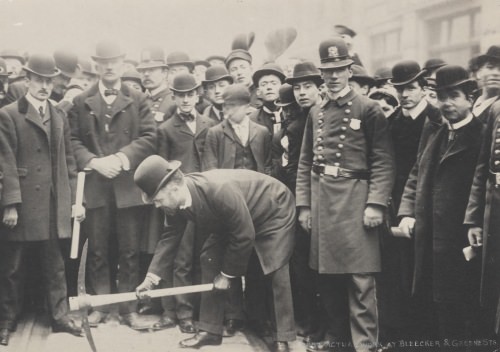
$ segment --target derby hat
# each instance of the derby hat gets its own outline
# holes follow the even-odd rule
[[[229,74],[225,66],[219,65],[215,65],[217,66],[211,66],[206,70],[205,75],[205,79],[203,82],[204,84],[218,81],[223,80],[227,80],[232,84],[234,81],[233,77]]]
[[[435,88],[437,91],[442,90],[465,86],[467,90],[472,91],[477,88],[477,83],[473,80],[469,78],[469,74],[463,67],[456,65],[446,65],[436,70],[436,84]]]
[[[381,67],[377,69],[374,74],[373,77],[377,83],[379,83],[383,81],[386,81],[392,78],[393,78],[391,68],[387,67]]]
[[[223,99],[225,103],[234,102],[238,103],[242,105],[246,105],[250,103],[251,99],[251,95],[249,90],[247,86],[243,84],[234,84],[227,87],[224,91],[223,95]]]
[[[88,74],[94,76],[99,76],[99,75],[95,68],[93,64],[90,60],[86,59],[79,59],[78,62],[78,64],[80,68],[83,73]]]
[[[391,84],[395,86],[401,86],[412,82],[423,76],[425,73],[425,71],[420,69],[419,65],[416,61],[410,60],[406,60],[398,63],[392,68],[392,74],[393,78],[388,81]]]
[[[254,86],[258,86],[259,81],[263,76],[268,75],[274,75],[278,77],[282,84],[284,81],[286,76],[283,72],[283,71],[279,65],[273,62],[272,62],[264,64],[261,68],[260,68],[253,73],[252,78],[252,79]]]
[[[121,77],[122,80],[131,80],[136,82],[140,84],[142,84],[141,78],[141,74],[136,70],[135,69],[131,69],[124,72]]]
[[[293,90],[293,86],[291,84],[285,83],[280,87],[279,92],[279,98],[275,101],[275,105],[278,106],[285,107],[283,106],[288,106],[292,104],[296,101]]]
[[[343,39],[339,37],[335,37],[321,42],[319,48],[319,52],[321,65],[318,69],[323,69],[340,68],[344,67],[349,66],[354,62],[350,57],[348,51],[347,45]]]
[[[492,61],[495,62],[500,62],[500,46],[492,45],[494,46],[489,47],[486,53],[486,54],[481,55],[477,56],[477,62],[478,67],[480,67],[486,62]]]
[[[78,59],[77,55],[69,51],[63,50],[56,50],[53,55],[55,62],[56,66],[64,76],[71,78],[77,77],[79,73]]]
[[[433,71],[437,69],[446,65],[446,62],[443,60],[439,58],[431,58],[426,61],[424,65],[423,70],[426,71],[426,74],[430,74]]]
[[[120,47],[117,43],[109,41],[100,41],[96,46],[96,55],[90,57],[95,61],[109,60],[113,59],[125,57],[125,53],[122,52]]]
[[[348,35],[354,38],[355,37],[357,33],[355,31],[348,27],[344,25],[335,25],[334,28],[336,32],[340,35]]]
[[[7,67],[6,63],[4,59],[0,57],[0,77],[7,77],[12,73],[7,71]]]
[[[156,47],[151,47],[141,50],[141,60],[135,69],[139,70],[143,69],[152,68],[162,67],[166,68],[168,67],[165,61],[165,54],[162,48]]]
[[[175,173],[181,167],[181,162],[176,160],[168,161],[157,155],[151,155],[142,161],[137,168],[134,174],[134,181],[138,187],[142,190],[143,196],[143,200],[147,203],[151,203],[152,199],[156,196],[163,186],[165,186]]]
[[[27,63],[23,68],[26,71],[43,77],[52,78],[58,76],[60,73],[59,69],[57,69],[54,58],[52,56],[43,54],[34,54],[30,56],[30,57]]]
[[[252,65],[252,56],[247,50],[241,49],[238,49],[231,51],[228,55],[225,60],[226,67],[230,68],[229,67],[230,63],[234,60],[236,59],[240,59],[248,62]]]
[[[26,62],[25,57],[21,55],[18,51],[10,49],[5,49],[7,50],[2,50],[0,53],[0,57],[5,59],[9,58],[13,58],[18,60],[24,65]]]
[[[368,73],[364,67],[357,65],[352,65],[351,67],[353,74],[350,80],[360,82],[358,83],[365,84],[371,86],[375,85],[376,82],[374,78],[368,75]]]
[[[190,71],[194,71],[194,64],[186,53],[182,52],[173,52],[168,55],[166,60],[167,66],[180,65],[184,65],[188,67]]]
[[[207,60],[199,59],[195,59],[194,61],[194,65],[197,66],[202,65],[208,68],[209,66],[210,68],[210,64]]]
[[[369,93],[368,97],[371,99],[380,99],[381,97],[385,97],[389,99],[391,102],[390,104],[394,106],[398,106],[399,104],[399,100],[396,94],[391,90],[383,88],[378,88],[380,89],[375,89]]]
[[[322,84],[323,80],[321,77],[321,73],[313,63],[309,61],[298,63],[294,66],[293,72],[291,77],[286,78],[285,82],[293,85],[295,83],[311,80],[318,86]]]
[[[192,74],[188,73],[178,73],[174,78],[172,86],[170,88],[172,91],[182,93],[189,92],[199,87],[200,85]]]

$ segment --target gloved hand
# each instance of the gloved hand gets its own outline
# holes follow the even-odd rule
[[[222,274],[220,272],[215,278],[213,282],[214,286],[214,290],[220,290],[218,291],[224,290],[228,290],[230,287],[230,279]]]
[[[142,300],[146,299],[150,299],[149,294],[148,296],[148,291],[152,290],[157,284],[151,276],[146,275],[146,276],[143,282],[136,288],[135,292],[138,299]]]
[[[469,242],[472,247],[477,247],[475,248],[482,246],[482,241],[483,237],[482,228],[478,227],[471,227],[468,231],[468,236]]]

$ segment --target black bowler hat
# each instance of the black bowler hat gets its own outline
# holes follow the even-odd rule
[[[168,66],[179,65],[183,65],[188,67],[190,71],[194,71],[194,64],[193,62],[186,53],[182,52],[171,52],[167,57],[166,62]]]
[[[210,68],[210,63],[206,60],[199,59],[195,59],[194,61],[194,65],[197,66],[202,65],[208,68],[209,66]]]
[[[165,61],[165,55],[163,49],[156,47],[149,47],[141,50],[141,59],[140,63],[136,67],[137,70],[151,68],[162,67],[167,68]]]
[[[53,53],[56,66],[64,76],[71,78],[78,76],[79,72],[78,59],[77,55],[71,52],[64,50],[58,50]]]
[[[436,71],[436,90],[442,90],[465,86],[466,90],[471,92],[477,88],[477,83],[473,80],[469,78],[469,74],[463,67],[456,65],[447,65],[440,68]]]
[[[7,77],[12,73],[7,71],[7,67],[6,63],[4,59],[0,57],[0,77]]]
[[[486,54],[481,55],[477,56],[477,63],[478,67],[480,67],[486,62],[492,61],[493,62],[500,62],[500,46],[493,45],[487,50]]]
[[[217,66],[211,66],[206,70],[205,75],[205,79],[202,84],[205,84],[215,82],[222,80],[226,80],[230,82],[232,84],[234,80],[233,79],[233,78],[228,72],[225,66],[219,65],[215,65]]]
[[[375,71],[373,77],[377,83],[382,83],[380,82],[386,81],[392,78],[392,72],[391,68],[387,67],[381,67],[376,70]]]
[[[288,106],[292,104],[297,101],[296,100],[293,91],[293,87],[291,84],[285,83],[280,87],[279,92],[279,98],[275,101],[275,105],[278,106],[285,107],[283,106]]]
[[[389,83],[395,86],[400,86],[405,85],[414,81],[421,77],[425,74],[425,71],[421,70],[419,65],[416,61],[410,60],[406,60],[398,63],[392,68],[392,74],[393,78],[389,80]]]
[[[141,75],[137,70],[133,69],[126,71],[122,74],[121,78],[122,82],[124,80],[129,80],[134,81],[140,84],[141,85],[142,84]]]
[[[252,79],[254,86],[258,86],[259,81],[263,76],[268,75],[274,75],[278,77],[282,83],[284,82],[285,78],[286,77],[281,68],[278,64],[272,62],[264,64],[261,68],[260,68],[253,73],[252,78]]]
[[[251,99],[251,95],[249,90],[247,86],[243,84],[234,84],[227,87],[224,91],[223,95],[223,99],[225,103],[234,102],[238,103],[242,105],[246,105],[250,103]]]
[[[355,37],[357,33],[355,31],[348,27],[344,25],[335,25],[334,28],[336,32],[340,35],[344,35],[345,34],[350,36],[354,38]]]
[[[350,57],[348,51],[347,45],[343,39],[339,37],[335,37],[324,41],[320,43],[319,50],[321,65],[318,69],[342,68],[351,65],[354,61]]]
[[[181,165],[180,161],[173,160],[169,162],[163,158],[157,155],[151,155],[142,161],[137,168],[134,174],[134,181],[138,187],[143,191],[143,201],[150,203],[164,185],[165,186]]]
[[[18,60],[24,65],[26,61],[25,59],[18,51],[10,49],[5,49],[7,50],[2,50],[0,53],[0,57],[5,59],[10,58],[16,59]]]
[[[27,63],[23,68],[24,70],[43,77],[52,78],[58,76],[60,73],[56,66],[54,58],[52,56],[43,54],[34,54],[30,56],[30,57]]]
[[[252,56],[247,50],[241,49],[236,49],[229,53],[225,60],[226,67],[229,67],[230,64],[233,60],[238,59],[244,60],[252,64]]]
[[[431,58],[426,61],[424,65],[423,70],[426,71],[426,75],[429,75],[434,71],[441,67],[445,66],[447,63],[443,60],[439,58]]]
[[[305,62],[297,63],[294,67],[293,71],[292,76],[287,78],[285,82],[293,85],[295,83],[307,81],[313,81],[318,87],[323,83],[323,79],[321,77],[321,73],[313,63],[309,61]]]
[[[199,87],[199,82],[198,84],[193,74],[187,73],[178,73],[174,78],[173,84],[170,88],[172,91],[182,93],[189,92]]]
[[[118,58],[125,57],[125,53],[122,52],[120,47],[117,43],[109,41],[101,41],[96,46],[96,55],[91,56],[94,61],[105,60],[109,60]]]
[[[374,86],[376,82],[374,78],[368,75],[368,73],[364,67],[357,65],[352,65],[351,67],[353,74],[350,80],[357,82],[361,84],[366,84],[370,86]]]

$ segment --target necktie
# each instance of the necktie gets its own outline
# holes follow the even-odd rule
[[[40,106],[38,110],[41,118],[43,119],[44,117],[44,111],[42,106]]]
[[[105,89],[104,94],[106,97],[112,95],[118,95],[118,90],[116,89]]]
[[[190,122],[194,121],[194,116],[192,114],[188,113],[180,113],[181,118],[186,122]]]
[[[223,111],[220,111],[219,115],[220,121],[223,121],[224,119],[224,115]]]

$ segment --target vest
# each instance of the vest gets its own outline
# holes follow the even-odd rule
[[[234,169],[245,169],[250,170],[257,171],[257,163],[254,157],[249,143],[244,147],[238,137],[234,131],[232,131],[233,137],[236,141],[235,145],[236,147],[235,160]]]
[[[110,125],[112,117],[113,104],[108,105],[103,98],[101,94],[99,94],[101,107],[100,111],[102,111],[98,117],[99,128],[97,130],[99,140],[99,144],[102,149],[103,155],[110,155],[115,153],[119,150],[113,150],[116,149],[112,146],[111,139],[109,136]]]

